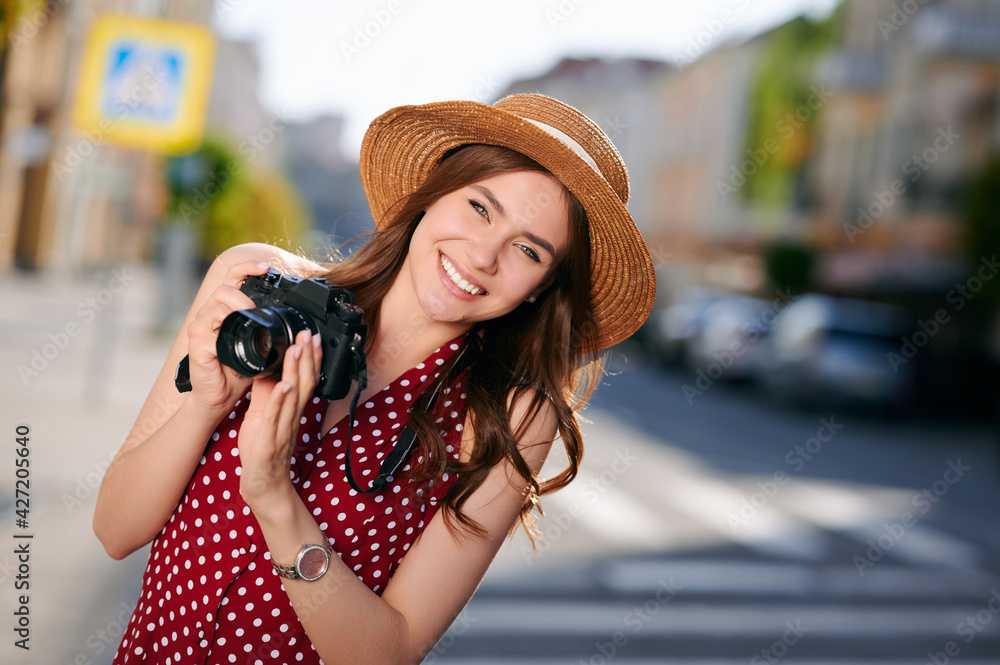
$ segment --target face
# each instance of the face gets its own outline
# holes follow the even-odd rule
[[[414,232],[400,277],[408,280],[424,313],[433,320],[469,326],[507,314],[531,297],[536,297],[551,284],[554,269],[568,250],[569,240],[568,206],[565,193],[560,183],[546,173],[525,171],[501,174],[469,185],[444,196],[429,206]]]

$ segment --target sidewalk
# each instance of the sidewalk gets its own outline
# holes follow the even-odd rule
[[[160,279],[149,267],[126,267],[96,272],[88,277],[29,276],[13,273],[5,275],[5,292],[0,309],[0,364],[5,378],[0,387],[8,449],[4,485],[5,544],[0,553],[0,584],[4,615],[11,618],[21,593],[29,595],[30,652],[14,647],[14,638],[6,638],[0,650],[2,663],[62,664],[109,663],[137,597],[146,549],[119,563],[108,557],[92,532],[91,524],[97,491],[105,469],[128,432],[173,340],[152,335]],[[20,424],[30,427],[30,504],[27,529],[16,528],[12,502],[14,495],[15,428]],[[18,562],[13,547],[28,542],[30,551],[29,589],[15,589]],[[14,540],[14,532],[33,535],[32,540]]]

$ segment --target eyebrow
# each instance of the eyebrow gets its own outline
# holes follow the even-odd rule
[[[551,256],[555,257],[556,253],[551,243],[540,237],[530,232],[525,232],[524,235],[530,240],[545,249]]]
[[[479,192],[487,199],[491,206],[495,208],[500,215],[506,217],[507,213],[504,207],[489,189],[481,185],[472,185],[472,188]],[[524,236],[547,251],[551,256],[555,257],[556,253],[552,244],[546,240],[529,231],[525,231]]]
[[[502,216],[506,217],[506,211],[504,207],[489,189],[481,185],[472,185],[472,188],[481,193],[497,211]]]

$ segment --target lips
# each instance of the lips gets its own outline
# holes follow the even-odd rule
[[[458,270],[448,259],[445,255],[440,254],[440,260],[442,268],[448,277],[454,285],[465,293],[471,296],[478,296],[486,294],[486,290],[478,285],[471,283],[460,274]]]

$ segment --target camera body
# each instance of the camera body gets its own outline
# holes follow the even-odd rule
[[[299,332],[306,329],[320,336],[323,345],[320,375],[314,395],[333,401],[348,395],[352,381],[359,378],[366,370],[363,349],[367,326],[351,292],[318,278],[304,278],[282,274],[272,268],[264,275],[247,277],[240,290],[255,302],[256,308],[232,312],[221,324],[216,349],[221,363],[248,377],[280,378],[284,354]]]

